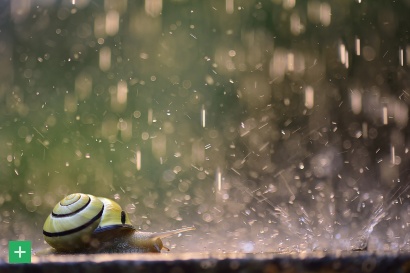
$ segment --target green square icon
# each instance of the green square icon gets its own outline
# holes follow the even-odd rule
[[[9,241],[9,249],[8,247],[9,253],[9,263],[31,263],[31,241]]]

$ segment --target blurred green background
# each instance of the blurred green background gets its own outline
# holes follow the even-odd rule
[[[126,209],[137,229],[157,231],[195,225],[197,230],[166,241],[172,251],[229,251],[252,252],[285,250],[348,249],[356,244],[358,234],[369,234],[375,224],[383,220],[369,237],[372,249],[409,249],[410,202],[408,193],[409,133],[408,125],[410,45],[409,1],[320,0],[207,1],[181,0],[167,1],[15,0],[0,2],[0,243],[3,252],[9,240],[32,240],[35,248],[43,248],[42,224],[54,205],[68,193],[82,192],[114,199]]]

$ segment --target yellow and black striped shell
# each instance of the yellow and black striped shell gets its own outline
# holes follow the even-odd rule
[[[67,196],[58,203],[46,220],[43,227],[44,240],[52,247],[59,251],[73,251],[90,248],[94,242],[98,244],[98,240],[109,240],[115,237],[136,232],[130,221],[128,216],[117,203],[109,199],[81,193],[75,193]]]

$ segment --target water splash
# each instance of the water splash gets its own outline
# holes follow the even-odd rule
[[[394,201],[398,199],[410,189],[410,182],[404,187],[398,187],[394,194],[390,197],[386,203],[383,202],[375,208],[368,222],[362,229],[357,237],[353,239],[353,244],[351,248],[354,251],[368,251],[368,245],[371,233],[372,233],[375,226],[388,216],[390,209],[394,203]]]

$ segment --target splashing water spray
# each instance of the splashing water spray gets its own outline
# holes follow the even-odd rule
[[[381,222],[388,214],[388,212],[394,203],[394,200],[397,200],[399,198],[410,189],[410,183],[403,187],[398,187],[397,189],[391,197],[386,203],[382,203],[378,206],[376,208],[373,212],[368,222],[362,229],[357,237],[353,239],[354,244],[352,245],[351,250],[356,251],[368,251],[368,243],[372,232],[375,226]]]

